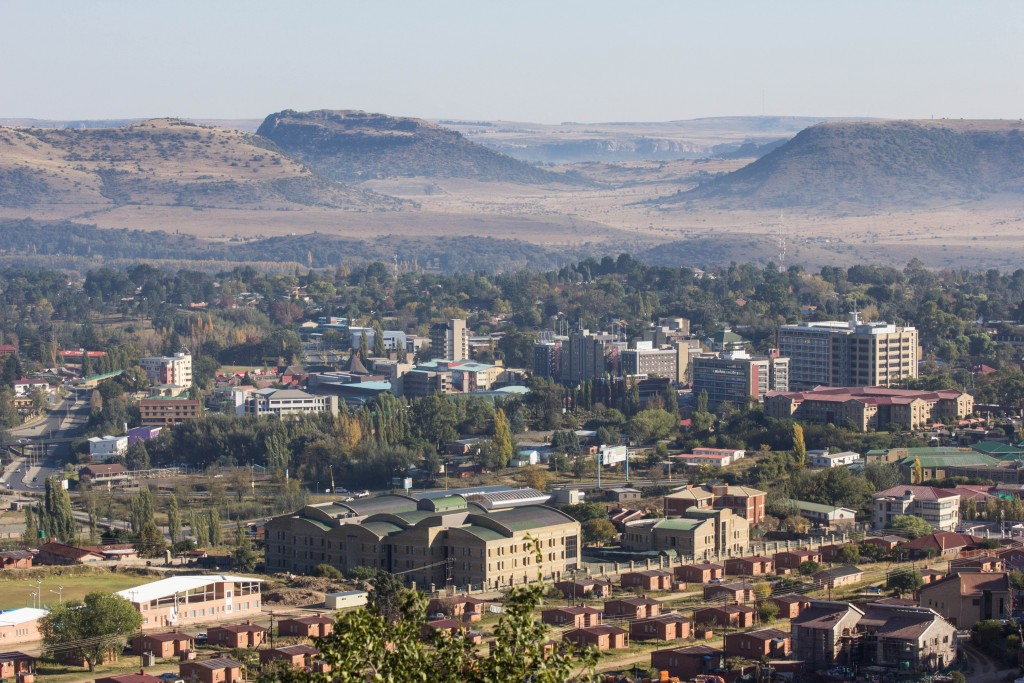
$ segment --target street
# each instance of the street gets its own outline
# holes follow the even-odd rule
[[[0,477],[0,488],[12,491],[42,491],[46,477],[61,471],[70,453],[70,441],[80,434],[89,417],[89,401],[73,389],[65,399],[52,408],[44,419],[10,430],[10,440],[3,447],[11,447],[22,455],[15,455],[12,462]]]

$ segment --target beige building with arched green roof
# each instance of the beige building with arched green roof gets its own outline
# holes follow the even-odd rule
[[[458,495],[419,500],[403,495],[388,495],[354,502],[307,505],[295,513],[272,518],[266,525],[266,568],[272,572],[311,573],[316,564],[327,563],[346,573],[359,565],[395,573],[425,589],[448,584],[492,587],[523,584],[540,578],[555,579],[580,565],[581,529],[578,521],[550,506],[534,505],[489,510]]]

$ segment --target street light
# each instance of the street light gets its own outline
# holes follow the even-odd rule
[[[59,605],[62,605],[62,594],[63,586],[58,584],[56,592],[52,589],[49,590],[50,593],[57,593],[58,595]]]

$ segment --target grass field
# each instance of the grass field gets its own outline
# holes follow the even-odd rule
[[[9,609],[32,606],[32,593],[37,590],[37,580],[42,579],[39,589],[42,595],[42,606],[56,606],[59,599],[67,600],[81,599],[88,593],[97,591],[114,592],[134,587],[154,580],[158,577],[118,573],[100,570],[76,574],[60,573],[60,568],[55,568],[51,571],[45,572],[33,571],[30,578],[25,574],[5,573],[0,580],[0,609]],[[58,585],[63,587],[58,596]]]

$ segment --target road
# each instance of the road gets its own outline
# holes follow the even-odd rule
[[[42,491],[46,477],[61,471],[70,453],[70,441],[81,433],[88,419],[90,410],[87,394],[80,394],[72,390],[67,397],[52,408],[45,419],[10,431],[10,440],[2,446],[12,446],[24,455],[15,457],[0,477],[0,488],[16,491]]]

